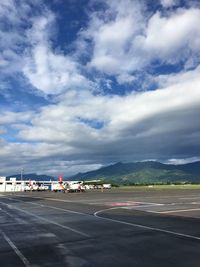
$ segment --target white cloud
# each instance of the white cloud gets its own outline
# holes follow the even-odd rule
[[[56,18],[53,12],[52,12],[39,1],[30,2],[26,4],[24,1],[19,1],[18,5],[12,0],[0,2],[0,12],[2,15],[2,22],[0,25],[0,36],[2,41],[0,45],[2,52],[0,56],[0,67],[4,75],[13,75],[13,73],[19,73],[25,76],[33,88],[37,89],[45,94],[59,94],[72,88],[90,88],[90,83],[81,73],[80,66],[72,57],[57,49],[53,50],[52,43],[56,35]],[[4,25],[6,23],[10,25],[9,30],[5,32]],[[32,6],[34,6],[37,12],[33,12]]]
[[[165,163],[178,165],[181,164],[186,164],[188,163],[200,161],[200,157],[194,157],[190,158],[178,159],[170,159]]]
[[[167,75],[158,75],[160,76],[156,77],[156,81],[157,81],[160,87],[164,87],[173,85],[182,84],[188,84],[189,87],[191,87],[191,84],[198,79],[199,76],[200,78],[200,66],[197,66],[196,69],[187,71],[182,71],[178,73],[174,73]]]
[[[161,0],[161,3],[163,7],[167,8],[177,5],[179,2],[179,0]]]
[[[33,112],[15,112],[7,111],[3,111],[2,113],[1,111],[0,121],[0,125],[12,124],[15,123],[13,124],[20,122],[29,122],[33,114],[31,113]]]
[[[52,52],[48,45],[42,44],[38,44],[33,48],[31,57],[27,58],[26,64],[24,68],[24,73],[34,87],[46,94],[58,94],[62,92],[72,88],[89,87],[89,83],[85,77],[80,74],[78,70],[78,66],[70,57],[60,54],[56,54]]]
[[[132,81],[136,80],[135,76],[131,75],[127,73],[121,73],[123,74],[119,74],[119,76],[117,78],[118,83],[120,84],[124,84],[134,82]]]
[[[31,1],[33,0],[28,1],[18,0],[19,1],[11,0],[2,0],[0,3],[0,38],[1,40],[0,44],[1,54],[2,60],[6,61],[7,65],[1,65],[1,73],[4,73],[8,75],[12,75],[13,73],[18,72],[23,68],[24,60],[24,51],[28,45],[28,41],[26,37],[26,32],[31,26],[33,18],[39,14],[45,14],[47,10],[43,3],[39,0]]]
[[[89,65],[90,67],[94,67],[99,70],[108,74],[116,75],[126,73],[136,68],[134,67],[140,63],[135,56],[134,61],[132,59],[134,51],[132,51],[132,43],[136,34],[141,31],[144,25],[142,18],[141,11],[141,7],[138,2],[126,0],[127,1],[118,1],[118,4],[114,1],[106,1],[108,8],[106,13],[99,16],[96,14],[92,14],[89,28],[84,32],[86,38],[91,38],[93,42],[94,46],[94,51],[92,59]]]
[[[90,83],[84,76],[80,74],[79,65],[78,63],[74,61],[72,57],[61,52],[56,52],[52,50],[51,43],[51,38],[53,38],[52,24],[55,24],[55,18],[51,12],[48,12],[45,17],[36,18],[33,22],[33,26],[28,33],[28,39],[31,45],[31,50],[26,59],[26,63],[23,69],[24,75],[28,78],[30,83],[36,88],[46,94],[59,94],[64,92],[69,89],[82,88],[90,89]]]
[[[199,140],[199,123],[200,83],[198,71],[192,73],[185,74],[185,79],[176,83],[170,82],[165,88],[150,92],[132,93],[126,96],[95,96],[88,92],[83,92],[71,91],[66,94],[59,103],[42,108],[40,113],[35,114],[30,121],[30,125],[25,125],[19,129],[20,131],[18,137],[25,142],[37,142],[34,146],[27,144],[22,146],[24,150],[22,158],[26,157],[29,162],[37,160],[45,163],[51,160],[51,165],[54,170],[59,166],[54,166],[53,159],[65,163],[72,160],[78,164],[83,158],[87,161],[86,165],[95,164],[104,164],[105,162],[142,160],[152,158],[157,158],[165,160],[174,157],[178,158],[187,157],[196,157],[198,153],[199,149],[197,140]],[[98,128],[92,127],[94,126],[86,121],[103,121],[102,127]],[[68,168],[63,166],[63,170]]]
[[[41,92],[54,95],[52,104],[45,106],[36,112],[8,112],[0,111],[0,130],[2,137],[7,129],[11,128],[15,142],[9,143],[0,138],[1,149],[0,154],[0,168],[12,172],[22,166],[31,171],[36,167],[39,172],[55,173],[59,171],[66,172],[73,172],[95,168],[109,162],[142,160],[156,158],[165,160],[169,158],[197,158],[199,153],[199,141],[200,67],[195,67],[198,63],[198,58],[200,39],[199,23],[200,13],[199,8],[177,9],[167,9],[166,13],[156,12],[150,18],[140,1],[105,1],[107,5],[105,12],[93,12],[90,16],[89,26],[79,33],[80,38],[77,43],[82,44],[82,48],[89,47],[92,40],[93,52],[88,48],[87,54],[91,54],[91,59],[85,68],[78,60],[78,53],[74,55],[66,53],[60,49],[54,49],[52,43],[56,35],[55,25],[56,21],[55,15],[48,10],[39,11],[37,15],[30,15],[29,25],[23,33],[22,40],[19,36],[21,32],[20,24],[27,20],[29,12],[29,5],[23,8],[22,14],[18,18],[19,11],[16,6],[11,7],[12,1],[10,0],[7,7],[2,10],[11,11],[10,22],[16,22],[17,28],[5,36],[0,63],[5,72],[21,70],[32,86]],[[91,89],[94,84],[83,75],[84,71],[93,75],[96,80],[104,73],[114,77],[104,78],[109,87],[114,87],[114,78],[121,85],[125,84],[129,86],[136,78],[138,72],[142,73],[151,68],[151,63],[157,60],[166,63],[174,63],[185,62],[185,69],[179,73],[152,77],[159,86],[159,90],[136,93],[131,92],[125,96],[113,95],[94,95]],[[167,8],[172,2],[162,1]],[[186,71],[191,66],[196,69]],[[93,72],[94,67],[98,72]]]
[[[24,23],[23,21],[23,17],[26,16],[26,11],[24,5],[20,2],[16,6],[16,2],[12,0],[6,1],[1,1],[0,6],[0,35],[1,43],[0,41],[1,59],[1,63],[0,67],[1,69],[1,73],[6,72],[4,73],[9,73],[15,71],[21,67],[20,58],[18,52],[20,50],[20,46],[24,43],[24,33],[19,34],[17,31]],[[19,14],[19,8],[22,11]]]
[[[161,160],[198,157],[199,151],[199,130],[200,77],[198,69],[182,74],[184,78],[177,78],[171,82],[171,76],[162,89],[148,92],[132,93],[126,96],[95,96],[86,91],[70,91],[63,95],[59,103],[43,107],[38,113],[27,116],[22,113],[4,113],[1,117],[2,126],[6,123],[16,126],[19,132],[15,137],[22,142],[8,144],[1,139],[0,166],[3,171],[8,167],[11,173],[16,166],[24,166],[28,172],[33,170],[33,166],[37,166],[37,171],[55,174],[61,171],[65,174],[88,169],[98,166],[110,163],[108,162],[142,160],[156,158]],[[102,127],[96,128],[88,122],[103,121]],[[7,158],[12,159],[12,167],[9,163]],[[17,158],[12,158],[17,154]]]
[[[120,84],[128,81],[122,77],[134,77],[134,73],[143,70],[148,67],[151,68],[151,63],[157,60],[162,63],[177,64],[184,61],[187,66],[192,64],[199,55],[200,49],[200,30],[198,25],[200,25],[200,9],[192,7],[187,9],[179,8],[166,13],[156,12],[150,17],[141,3],[134,1],[120,1],[117,3],[114,1],[105,1],[108,5],[104,14],[99,13],[91,15],[89,26],[82,34],[87,39],[91,39],[93,43],[93,54],[88,66],[96,69],[101,72],[115,76]],[[190,63],[188,60],[190,57]]]
[[[178,61],[178,62],[186,56],[186,52],[195,52],[199,50],[200,40],[200,30],[198,26],[200,23],[200,9],[191,9],[187,10],[183,9],[179,9],[179,10],[167,17],[164,17],[158,12],[151,17],[148,23],[146,31],[146,36],[144,39],[144,49],[151,53],[151,57],[163,59],[165,61]]]

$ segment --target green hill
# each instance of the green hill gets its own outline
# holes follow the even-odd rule
[[[71,178],[71,180],[91,180],[98,179],[120,184],[128,184],[133,183],[137,184],[144,183],[159,183],[182,182],[200,182],[200,162],[196,162],[187,164],[180,165],[164,164],[159,162],[151,161],[146,162],[126,163],[116,163],[116,164],[101,168],[97,170],[84,173],[79,173]]]

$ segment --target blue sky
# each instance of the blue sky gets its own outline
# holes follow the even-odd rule
[[[23,167],[27,173],[33,172],[57,175],[61,173],[66,176],[98,168],[116,162],[130,162],[144,160],[156,160],[164,162],[182,163],[200,160],[200,125],[199,121],[200,105],[200,1],[166,0],[155,1],[119,0],[56,0],[52,1],[32,0],[27,1],[3,0],[0,4],[0,142],[1,146],[0,155],[1,175],[16,173]]]

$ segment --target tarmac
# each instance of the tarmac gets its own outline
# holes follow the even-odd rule
[[[31,267],[48,266],[57,267],[61,266],[74,267],[119,267],[123,266],[140,267],[180,267],[200,267],[200,191],[193,189],[166,189],[162,190],[146,189],[139,188],[134,190],[123,190],[119,189],[87,191],[83,193],[23,192],[13,194],[5,193],[0,193],[0,267],[15,267],[22,266]]]

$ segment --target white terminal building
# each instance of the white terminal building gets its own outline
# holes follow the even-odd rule
[[[46,190],[48,189],[48,185],[49,187],[52,183],[56,183],[54,182],[49,181],[42,182],[44,181],[38,181],[22,180],[17,180],[16,177],[12,177],[7,180],[6,177],[2,176],[0,176],[0,192],[15,192],[26,191],[28,187],[29,189],[30,187],[30,182],[33,188],[37,186],[38,183],[43,185],[44,186],[43,189]],[[44,185],[45,183],[45,187]]]
[[[8,180],[6,180],[6,177],[2,176],[0,176],[0,192],[9,192],[18,191],[22,191],[22,188],[24,191],[24,181],[17,181],[15,177],[11,178]]]
[[[68,192],[79,192],[84,191],[88,189],[109,189],[111,188],[111,184],[96,185],[89,184],[91,185],[83,185],[83,181],[64,181],[61,183],[58,181],[45,181],[25,180],[17,180],[16,177],[10,177],[8,181],[5,176],[0,176],[0,192],[13,192],[34,191],[44,191],[49,190],[54,191],[56,192],[64,189]],[[97,182],[101,180],[99,180],[93,180],[93,182]]]
[[[45,191],[47,190],[56,191],[56,192],[64,189],[66,184],[68,185],[67,189],[70,189],[75,192],[79,189],[80,183],[82,186],[82,182],[78,181],[64,181],[61,183],[58,181],[44,181],[26,180],[17,180],[16,177],[10,177],[9,179],[5,179],[7,178],[3,176],[0,176],[0,192],[15,192],[34,191]]]

